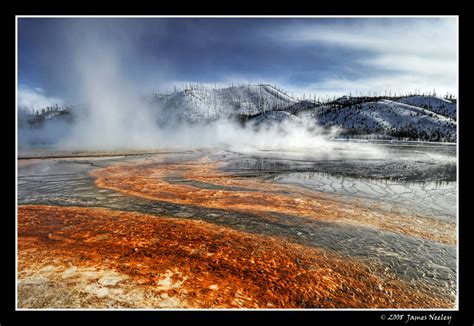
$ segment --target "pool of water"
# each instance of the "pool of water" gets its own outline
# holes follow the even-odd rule
[[[290,241],[335,252],[352,257],[379,268],[377,273],[395,275],[408,283],[417,282],[436,295],[448,297],[454,300],[456,292],[456,249],[454,245],[383,230],[372,227],[358,226],[341,223],[333,223],[275,212],[265,215],[244,211],[209,208],[199,206],[178,204],[126,195],[120,192],[98,188],[90,172],[95,169],[129,161],[169,163],[190,161],[209,156],[213,161],[225,163],[220,169],[230,177],[251,178],[269,184],[289,184],[329,195],[342,202],[355,203],[383,211],[394,211],[405,214],[423,216],[435,220],[456,224],[457,198],[456,163],[456,147],[413,144],[366,144],[353,147],[343,143],[330,150],[298,150],[272,149],[261,151],[199,150],[182,152],[146,153],[132,156],[88,157],[60,159],[20,160],[18,166],[18,204],[40,204],[66,206],[100,207],[189,219],[197,219],[242,231],[280,237]],[[190,181],[176,176],[167,176],[167,182],[189,184],[198,188],[211,189],[224,189],[237,192],[244,190],[238,187],[223,187],[194,180]]]

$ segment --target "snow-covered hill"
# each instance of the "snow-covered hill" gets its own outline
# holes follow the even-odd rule
[[[257,126],[264,124],[276,124],[284,122],[291,123],[297,125],[303,123],[301,118],[290,113],[285,111],[269,111],[271,112],[266,112],[259,115],[251,121]]]
[[[399,99],[398,102],[407,104],[423,108],[431,111],[438,114],[449,117],[456,120],[456,104],[448,100],[442,98],[431,96],[410,96]]]
[[[70,108],[63,107],[61,108],[57,107],[53,108],[49,108],[43,109],[35,114],[24,115],[24,114],[19,115],[19,124],[25,125],[25,120],[29,125],[34,127],[38,127],[42,126],[45,122],[50,121],[60,121],[71,122],[73,118],[72,116],[72,112]]]
[[[346,135],[375,134],[403,138],[438,141],[456,141],[456,130],[457,124],[454,119],[435,113],[430,110],[394,101],[386,100],[377,100],[343,106],[333,105],[325,105],[316,107],[309,111],[306,111],[305,115],[314,118],[318,124],[325,126],[337,126],[342,127]]]
[[[306,128],[312,124],[328,127],[334,126],[342,130],[342,135],[351,136],[368,136],[417,140],[442,141],[456,142],[457,129],[456,114],[457,106],[454,102],[433,96],[375,97],[355,97],[345,96],[323,104],[308,100],[299,101],[281,90],[266,84],[217,88],[194,86],[170,94],[154,95],[146,99],[154,114],[157,124],[165,125],[172,121],[185,121],[199,124],[222,119],[234,119],[241,123],[257,126],[278,124],[284,122],[290,122],[301,128]],[[20,123],[25,120],[32,128],[45,125],[47,121],[59,120],[72,122],[72,117],[79,119],[79,115],[74,115],[71,109],[47,108],[46,109],[28,117],[21,116]]]
[[[160,114],[160,121],[166,121],[170,119],[180,119],[195,122],[213,120],[225,117],[236,117],[240,115],[248,116],[252,116],[269,111],[278,110],[282,110],[297,102],[297,100],[269,85],[247,85],[245,86],[240,86],[217,89],[197,86],[169,95],[158,95],[153,98],[152,104],[155,105]]]
[[[302,100],[290,105],[284,109],[286,111],[293,114],[297,114],[313,108],[316,106],[320,106],[322,104],[312,101],[306,100]]]

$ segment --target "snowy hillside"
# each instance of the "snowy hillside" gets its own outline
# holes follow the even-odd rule
[[[338,126],[342,127],[347,135],[366,134],[375,134],[403,138],[440,141],[456,141],[456,121],[448,117],[443,116],[426,109],[406,104],[388,100],[380,100],[345,106],[325,105],[317,107],[304,114],[316,120],[318,124],[325,126]]]
[[[405,97],[398,100],[398,102],[407,104],[419,107],[424,108],[433,112],[456,120],[456,104],[448,100],[442,98],[431,96],[408,96],[410,97]]]
[[[25,125],[25,120],[29,125],[34,127],[38,127],[42,126],[45,122],[50,121],[56,121],[61,120],[67,122],[71,122],[73,118],[71,109],[65,107],[61,108],[57,107],[48,107],[39,111],[34,114],[30,114],[25,116],[24,114],[19,115],[19,124]]]
[[[263,113],[252,119],[252,122],[257,126],[258,126],[262,124],[275,124],[283,122],[288,122],[297,125],[302,123],[302,119],[301,118],[294,115],[285,111],[273,111],[269,112]]]
[[[456,103],[441,98],[430,96],[380,97],[355,97],[345,96],[323,104],[309,100],[300,101],[290,96],[283,91],[266,84],[217,88],[194,86],[170,94],[154,95],[145,99],[150,104],[158,126],[168,124],[172,121],[185,121],[195,123],[204,123],[224,118],[255,126],[272,125],[284,122],[290,122],[303,129],[312,124],[328,127],[337,126],[342,132],[341,136],[354,137],[370,137],[455,142],[457,133],[456,111],[457,107]],[[49,121],[71,121],[79,118],[74,109],[54,107],[56,108],[46,108],[30,115],[19,115],[19,125],[28,125],[33,128],[41,127]]]
[[[281,110],[297,102],[297,100],[269,85],[248,85],[216,89],[199,86],[190,88],[170,95],[158,95],[153,98],[152,103],[159,111],[161,121],[166,121],[170,119],[180,119],[194,122],[199,121],[213,120],[224,117],[235,117],[241,115],[252,116],[265,112],[275,110]]]
[[[295,114],[302,112],[306,110],[314,108],[316,106],[321,105],[321,103],[319,103],[312,101],[307,100],[303,100],[292,104],[284,109],[286,111],[290,113]]]

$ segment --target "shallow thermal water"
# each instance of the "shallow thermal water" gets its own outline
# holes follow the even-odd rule
[[[456,176],[456,146],[396,143],[359,145],[353,148],[342,142],[334,151],[313,151],[276,149],[261,151],[200,150],[181,152],[153,153],[111,157],[38,159],[18,160],[18,205],[52,205],[108,208],[118,210],[199,220],[253,234],[276,236],[298,244],[326,250],[361,261],[368,266],[377,266],[377,273],[394,276],[425,291],[454,303],[456,292],[456,236],[455,232],[457,187]],[[389,212],[422,218],[426,220],[453,226],[453,234],[448,234],[454,241],[440,241],[432,237],[420,237],[375,227],[370,224],[335,223],[271,210],[262,218],[262,213],[245,210],[201,206],[195,203],[182,204],[168,200],[154,200],[138,196],[132,196],[120,191],[97,187],[95,177],[89,173],[94,170],[126,162],[169,164],[195,161],[206,156],[212,161],[223,163],[219,170],[229,178],[247,179],[259,182],[267,186],[273,184],[290,185],[327,195],[336,202],[355,205],[382,212]],[[222,190],[234,193],[246,191],[263,191],[258,189],[249,189],[240,185],[226,185],[186,178],[179,174],[171,174],[163,178],[167,183],[218,191]]]

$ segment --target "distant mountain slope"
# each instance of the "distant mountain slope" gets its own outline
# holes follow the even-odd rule
[[[20,110],[21,114],[18,117],[19,121],[19,125],[24,126],[27,124],[33,127],[41,127],[45,122],[50,121],[57,121],[72,122],[73,118],[72,111],[70,108],[62,107],[49,107],[41,110],[34,114],[24,114],[25,110]]]
[[[314,108],[305,114],[315,119],[318,124],[325,126],[338,126],[343,128],[346,135],[367,134],[376,134],[404,138],[425,140],[446,141],[456,141],[456,121],[452,119],[422,108],[406,104],[388,100],[378,100],[380,101],[367,102],[341,107],[333,105],[325,105]]]
[[[456,113],[457,109],[456,103],[441,98],[430,96],[380,97],[355,97],[345,96],[323,104],[308,100],[299,101],[281,90],[266,84],[219,88],[213,88],[201,86],[194,86],[171,94],[155,95],[146,99],[147,103],[151,104],[157,124],[165,125],[173,121],[185,121],[195,123],[204,123],[221,119],[233,119],[243,124],[251,124],[258,126],[291,121],[303,129],[312,123],[325,127],[338,126],[342,131],[341,135],[349,137],[363,137],[396,138],[400,139],[455,142],[457,133]],[[19,114],[19,125],[34,128],[48,125],[49,121],[71,121],[80,118],[72,108],[47,108],[32,115]]]
[[[431,96],[410,96],[399,99],[398,102],[407,104],[423,108],[444,116],[449,117],[456,120],[456,104],[448,100],[442,98]]]
[[[293,114],[297,114],[304,111],[308,110],[321,105],[321,103],[319,103],[312,101],[307,100],[304,100],[300,101],[290,105],[284,109],[286,111]]]
[[[290,113],[285,111],[272,111],[264,113],[263,113],[252,119],[252,121],[255,125],[268,124],[273,124],[277,123],[286,122],[292,123],[296,125],[302,123],[302,119],[301,118]]]
[[[217,89],[213,89],[206,87],[197,87],[188,89],[168,95],[158,95],[153,98],[152,103],[160,110],[161,118],[165,120],[172,119],[180,119],[194,122],[198,121],[213,120],[225,117],[235,117],[241,115],[253,116],[265,112],[275,110],[281,110],[297,102],[297,100],[269,85],[249,85]]]

